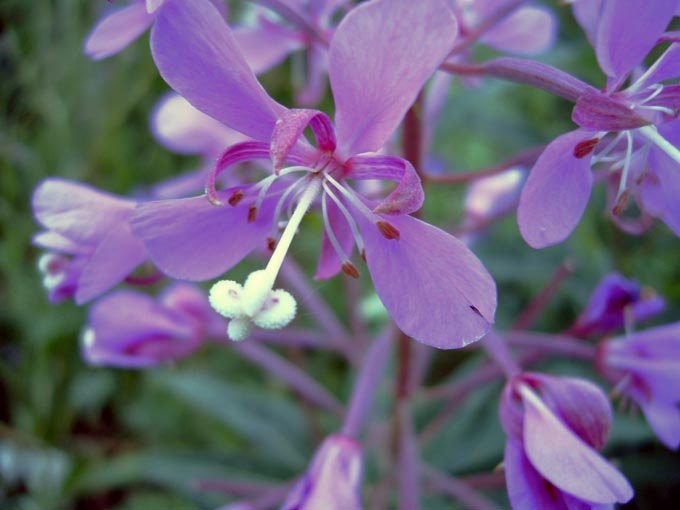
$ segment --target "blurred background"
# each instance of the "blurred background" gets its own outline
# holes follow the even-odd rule
[[[36,268],[38,253],[29,240],[39,229],[31,214],[30,199],[33,188],[48,175],[75,179],[117,194],[134,196],[155,182],[197,167],[199,160],[170,154],[155,141],[148,128],[149,113],[167,88],[153,65],[146,35],[121,54],[102,62],[92,62],[82,54],[83,40],[108,3],[103,0],[1,0],[0,11],[0,509],[150,510],[212,509],[230,500],[217,486],[206,491],[206,481],[225,480],[282,483],[302,473],[320,439],[337,428],[337,419],[310,408],[294,393],[223,346],[210,346],[176,365],[142,372],[89,367],[80,359],[79,338],[88,311],[71,303],[49,305]],[[473,247],[499,283],[498,327],[507,327],[566,260],[574,268],[536,325],[537,330],[558,331],[571,324],[600,278],[613,269],[652,288],[668,300],[668,310],[658,323],[678,320],[680,305],[680,243],[661,222],[640,238],[619,232],[604,216],[604,191],[599,188],[580,227],[564,245],[537,252],[520,239],[514,215],[496,225]],[[490,80],[473,87],[454,84],[435,136],[435,158],[446,171],[473,170],[492,165],[570,129],[570,105],[545,93]],[[497,420],[498,384],[490,384],[473,393],[423,452],[432,465],[459,476],[489,472],[501,461],[504,437]],[[625,509],[671,509],[680,501],[680,458],[660,446],[639,414],[618,414],[607,452],[629,477],[638,495]],[[600,86],[603,82],[590,49],[567,8],[547,1],[560,18],[559,44],[542,59]],[[328,352],[282,348],[280,352],[301,366],[343,402],[351,391],[352,373],[345,362]],[[441,227],[460,222],[464,187],[428,187],[425,218]],[[439,352],[425,383],[435,385],[475,366],[475,352]],[[314,266],[321,229],[319,218],[310,218],[292,253],[306,269]],[[291,104],[289,62],[262,77],[266,89],[283,104]],[[313,284],[344,321],[348,316],[341,277]],[[376,328],[387,319],[365,277],[360,310]],[[549,372],[595,377],[589,366],[564,360],[542,367]],[[428,496],[422,507],[430,510],[463,508],[445,497]],[[416,409],[423,425],[441,405],[424,402]],[[386,416],[390,411],[390,392],[385,388],[376,407]],[[379,466],[369,463],[367,471],[367,502]],[[491,495],[506,506],[504,488],[496,486]],[[232,14],[238,18],[246,2],[232,2]],[[246,263],[235,272],[244,274],[255,265]]]

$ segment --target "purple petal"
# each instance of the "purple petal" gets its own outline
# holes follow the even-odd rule
[[[564,503],[561,493],[539,474],[533,467],[526,456],[521,442],[510,438],[505,445],[504,466],[508,495],[513,508],[524,510],[569,510]]]
[[[107,236],[109,232],[121,223],[126,222],[130,212],[134,207],[134,202],[116,197],[79,183],[58,179],[47,179],[37,186],[33,194],[32,203],[34,214],[38,221],[45,227],[74,242],[92,245],[97,243]]]
[[[594,134],[586,131],[577,130],[563,135],[554,140],[541,155],[530,173],[521,195],[518,210],[518,223],[523,237],[528,244],[535,248],[542,248],[561,242],[569,236],[578,223],[588,203],[592,186],[592,173],[590,169],[592,153],[579,157],[574,156],[574,149],[580,143],[593,138]]]
[[[457,24],[452,13],[441,0],[377,0],[361,4],[355,8],[343,19],[331,42],[329,72],[336,108],[336,122],[341,153],[345,156],[380,149],[392,134],[426,82],[451,50],[457,33]]]
[[[588,90],[578,98],[572,113],[572,120],[582,128],[594,131],[617,131],[638,128],[652,123],[651,121],[640,115],[625,102],[621,100],[594,90]]]
[[[214,6],[207,0],[196,0],[189,2],[181,0],[168,0],[160,11],[152,32],[151,45],[153,56],[161,74],[168,84],[198,109],[232,128],[257,140],[268,141],[278,116],[286,109],[271,99],[259,83],[242,55],[230,30]]]
[[[648,422],[656,434],[664,445],[671,449],[676,450],[680,447],[680,410],[677,403],[673,403],[654,400],[648,402],[639,401]]]
[[[253,223],[248,223],[249,205],[244,201],[233,207],[229,205],[213,206],[205,196],[192,198],[151,202],[140,204],[133,214],[132,227],[134,234],[143,240],[153,262],[165,273],[175,278],[198,281],[210,279],[220,275],[235,265],[256,247],[264,242],[271,228],[276,199],[265,200]],[[219,194],[227,202],[231,194],[228,190]]]
[[[588,39],[592,46],[595,47],[597,36],[597,31],[601,15],[603,0],[575,0],[572,4],[574,15],[577,21],[586,33]]]
[[[328,70],[328,58],[327,51],[317,45],[313,45],[308,48],[307,55],[306,79],[301,88],[296,92],[296,102],[301,105],[317,105],[323,98],[326,91],[326,77]]]
[[[301,142],[308,145],[302,136],[305,129],[309,126],[315,136],[319,150],[331,154],[335,150],[336,144],[334,128],[331,121],[325,113],[316,110],[304,109],[294,109],[284,113],[276,123],[272,136],[270,150],[272,161],[275,171],[280,170],[294,147]]]
[[[204,192],[206,183],[212,170],[211,166],[197,170],[193,170],[158,183],[151,189],[150,195],[155,199],[166,199],[181,198],[201,194]]]
[[[650,86],[661,82],[665,80],[676,78],[680,75],[680,44],[675,43],[669,46],[666,50],[633,86],[637,90],[642,90]]]
[[[76,303],[82,304],[102,294],[124,279],[139,265],[147,258],[146,250],[142,241],[134,237],[131,232],[129,222],[125,221],[115,226],[102,241],[93,252],[83,270],[78,282],[78,287],[75,297]]]
[[[601,389],[589,382],[581,379],[566,377],[556,377],[540,374],[532,373],[526,374],[525,378],[536,382],[542,397],[545,402],[574,433],[595,449],[600,450],[604,447],[612,422],[612,413],[610,404],[608,399]]]
[[[326,229],[331,228],[346,256],[351,257],[354,241],[354,237],[349,224],[340,210],[333,200],[326,198],[329,224],[325,225],[318,265],[314,278],[321,280],[330,278],[334,276],[341,270],[343,262],[336,252],[327,234]]]
[[[90,311],[89,328],[83,336],[83,356],[90,364],[135,368],[141,368],[151,366],[187,355],[197,347],[200,339],[196,338],[192,327],[176,318],[165,308],[146,295],[132,291],[119,291],[94,304]]]
[[[81,254],[89,252],[90,248],[74,242],[67,238],[53,231],[44,231],[35,235],[32,239],[33,244],[42,248],[68,254]]]
[[[676,234],[680,235],[680,199],[680,177],[679,164],[655,145],[650,151],[649,158],[649,166],[659,183],[659,191],[663,202],[654,204],[654,208],[658,208],[663,220]],[[680,146],[680,119],[660,127],[659,132],[676,147]]]
[[[446,349],[462,347],[483,337],[493,320],[496,306],[496,291],[495,282],[478,259],[461,241],[439,229],[409,216],[389,216],[389,223],[399,231],[399,239],[386,239],[374,223],[370,222],[362,215],[357,216],[365,243],[367,263],[378,295],[399,328],[417,341],[437,348]]]
[[[146,6],[147,12],[151,14],[161,7],[166,0],[145,0],[146,2]]]
[[[552,11],[542,7],[529,6],[520,8],[494,26],[481,38],[482,42],[502,51],[518,54],[533,55],[547,51],[553,44],[556,38],[557,23]]]
[[[258,21],[260,26],[254,27],[237,27],[233,29],[233,35],[245,59],[255,74],[262,74],[280,63],[292,52],[303,47],[303,39],[301,34],[284,26],[262,17]]]
[[[619,81],[625,77],[630,71],[642,62],[644,58],[652,49],[670,22],[678,5],[677,0],[655,0],[654,5],[651,9],[648,0],[604,0],[596,41],[596,54],[601,68],[609,77]]]
[[[373,211],[380,214],[409,214],[421,209],[424,199],[424,193],[420,179],[413,166],[408,161],[398,157],[370,156],[357,156],[347,160],[346,165],[350,169],[346,178],[360,180],[385,179],[394,181],[399,184],[395,188]]]
[[[160,100],[151,116],[151,129],[157,141],[167,148],[175,152],[183,154],[200,154],[208,156],[214,156],[223,151],[229,146],[247,140],[244,136],[239,133],[228,128],[221,123],[196,109],[180,95],[174,93],[170,93]]]
[[[524,424],[524,443],[527,456],[536,470],[558,488],[579,498],[593,503],[608,504],[618,502],[625,502],[631,499],[633,495],[632,488],[623,475],[593,449],[580,439],[560,421],[534,393],[527,389],[521,392],[525,407]]]
[[[112,12],[99,21],[90,34],[85,42],[84,51],[90,58],[97,60],[103,59],[121,51],[141,35],[151,24],[156,16],[147,12],[144,3],[135,2],[130,5]]]

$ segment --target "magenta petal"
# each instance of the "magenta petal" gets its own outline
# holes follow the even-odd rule
[[[378,150],[392,134],[426,82],[451,50],[457,34],[457,23],[447,5],[440,0],[377,0],[361,4],[352,10],[341,22],[331,42],[329,74],[336,106],[336,120],[340,150],[344,156]]]
[[[78,282],[78,287],[75,297],[76,303],[82,304],[102,294],[124,279],[139,265],[146,259],[146,250],[142,241],[134,237],[131,232],[128,221],[116,225],[97,247],[84,267]]]
[[[579,498],[593,503],[608,504],[618,502],[626,502],[634,496],[631,486],[622,474],[564,425],[532,391],[526,389],[522,394],[525,409],[524,422],[524,441],[527,457],[538,472],[558,488]]]
[[[130,5],[112,12],[99,21],[86,40],[84,50],[89,57],[96,60],[103,59],[121,51],[136,39],[151,25],[155,16],[148,13],[144,3],[135,2]]]
[[[272,134],[270,149],[271,158],[275,171],[280,170],[291,151],[299,143],[306,143],[306,139],[302,138],[304,130],[309,126],[315,137],[320,151],[331,153],[335,150],[336,144],[334,128],[331,121],[325,113],[316,110],[306,109],[295,109],[285,112],[277,121]]]
[[[351,255],[354,243],[354,237],[350,227],[344,216],[333,200],[326,197],[328,220],[329,224],[325,225],[325,229],[331,228],[346,256],[350,257]],[[326,230],[324,230],[319,261],[317,269],[314,278],[319,280],[331,278],[337,274],[341,269],[344,261],[340,259],[329,239]]]
[[[152,115],[150,123],[152,131],[157,141],[167,148],[175,152],[185,154],[198,154],[210,156],[215,155],[225,150],[228,146],[247,140],[244,136],[239,133],[228,128],[218,121],[194,108],[186,99],[176,93],[169,93],[159,101]]]
[[[65,180],[51,178],[44,181],[35,189],[32,199],[33,211],[38,221],[47,228],[74,242],[93,245],[101,241],[109,232],[122,222],[127,222],[130,211],[134,208],[134,203],[100,191],[86,185]]]
[[[648,0],[604,0],[596,43],[596,54],[601,68],[608,76],[618,81],[626,76],[631,70],[642,62],[644,58],[657,43],[659,38],[670,22],[678,5],[677,0],[656,0],[651,9]]]
[[[232,32],[245,59],[255,74],[260,74],[265,72],[282,62],[291,52],[303,46],[303,39],[299,33],[265,18],[261,18],[257,27],[235,27]]]
[[[360,180],[383,179],[391,180],[398,183],[395,189],[376,207],[374,211],[381,214],[409,214],[421,209],[424,199],[424,191],[419,177],[411,163],[402,158],[385,156],[356,156],[349,159],[346,164],[350,168],[347,178]]]
[[[151,45],[153,56],[161,74],[168,84],[197,108],[231,128],[258,140],[268,141],[277,118],[286,109],[269,97],[257,80],[240,51],[229,28],[215,7],[207,0],[195,0],[188,2],[181,0],[168,0],[159,13],[152,32]]]
[[[409,216],[389,216],[389,223],[399,231],[399,239],[386,239],[375,225],[363,216],[357,215],[364,240],[367,262],[377,294],[400,329],[417,341],[441,349],[460,348],[481,338],[488,330],[493,321],[496,307],[496,288],[494,280],[474,254],[459,240],[439,229]]]
[[[535,248],[542,248],[561,242],[569,236],[578,223],[585,209],[589,199],[593,180],[590,168],[592,153],[580,158],[574,155],[574,149],[580,143],[594,137],[593,133],[577,130],[563,135],[554,140],[541,155],[530,173],[521,195],[518,210],[518,223],[523,237],[528,244]]]
[[[653,400],[648,402],[641,401],[640,404],[648,422],[658,437],[664,445],[671,449],[676,450],[680,447],[680,409],[676,403]]]
[[[218,276],[234,266],[256,247],[265,240],[272,226],[275,199],[265,200],[253,223],[248,222],[248,204],[242,203],[235,207],[229,205],[213,206],[205,196],[192,198],[151,202],[140,204],[133,214],[132,227],[134,234],[144,241],[151,259],[163,272],[175,278],[197,281],[210,279]],[[227,191],[220,193],[226,204],[231,194]]]
[[[499,50],[517,54],[532,55],[538,54],[548,50],[554,43],[557,31],[557,22],[551,11],[541,7],[529,6],[518,9],[509,16],[494,26],[482,37],[481,41]]]
[[[568,427],[591,446],[599,450],[604,447],[612,422],[612,413],[610,404],[608,399],[601,389],[589,382],[581,379],[566,377],[556,377],[540,374],[532,373],[525,376],[538,383],[541,395],[546,404],[559,416]]]
[[[506,444],[504,459],[504,464],[507,488],[512,508],[524,510],[568,510],[559,491],[555,490],[533,467],[526,456],[521,443],[513,439],[509,439]]]

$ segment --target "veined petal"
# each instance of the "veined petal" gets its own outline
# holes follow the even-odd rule
[[[144,241],[151,259],[163,272],[175,278],[196,281],[207,280],[218,276],[238,263],[259,244],[263,245],[272,224],[276,199],[266,199],[253,222],[248,222],[249,206],[245,201],[233,207],[229,205],[213,206],[204,195],[194,198],[149,202],[140,204],[133,214],[132,227],[134,234]],[[231,191],[219,192],[227,204]]]
[[[161,74],[171,87],[183,96],[195,107],[233,129],[258,140],[269,141],[276,119],[286,110],[269,96],[257,80],[243,56],[229,28],[213,5],[207,0],[168,0],[159,12],[152,31],[151,42],[152,54]]]
[[[557,490],[536,471],[527,458],[522,445],[518,440],[508,439],[505,449],[504,464],[508,494],[513,508],[524,510],[569,510],[563,501],[562,494]]]
[[[290,29],[282,25],[273,22],[262,16],[257,27],[235,27],[232,32],[245,59],[255,74],[262,74],[280,63],[292,52],[303,47],[303,40],[299,32]]]
[[[625,477],[608,462],[564,425],[532,391],[527,388],[521,393],[525,408],[524,423],[524,443],[527,456],[536,470],[558,488],[579,498],[593,503],[606,504],[630,501],[634,492]]]
[[[299,143],[306,143],[305,139],[301,138],[305,129],[309,126],[315,136],[319,150],[330,154],[335,150],[336,144],[334,128],[331,121],[325,113],[316,110],[304,109],[296,109],[285,112],[277,121],[272,136],[270,148],[271,158],[275,171],[280,170],[294,147]]]
[[[439,229],[409,216],[389,216],[389,223],[399,231],[399,239],[386,239],[375,225],[362,215],[356,214],[365,243],[367,263],[377,294],[400,329],[417,341],[441,349],[460,348],[481,338],[493,323],[496,306],[496,287],[493,279],[476,256],[459,240]]]
[[[596,50],[597,58],[601,68],[609,77],[619,81],[625,77],[631,70],[642,62],[644,58],[653,48],[673,17],[678,4],[677,0],[656,0],[652,9],[647,0],[604,0],[596,41]],[[635,37],[630,36],[635,33]]]
[[[424,199],[424,193],[420,179],[411,163],[402,158],[386,156],[356,156],[349,159],[346,164],[350,169],[346,178],[360,180],[385,179],[397,182],[397,186],[373,211],[382,214],[409,214],[421,209]]]
[[[91,58],[97,60],[103,59],[121,51],[141,35],[153,22],[155,15],[148,14],[144,3],[134,1],[131,5],[111,12],[98,22],[86,40],[84,48],[85,53]]]
[[[546,8],[534,6],[520,8],[494,26],[481,38],[482,42],[499,50],[517,54],[532,55],[538,54],[548,50],[554,43],[557,31],[557,22],[552,12]]]
[[[652,123],[629,106],[616,98],[594,90],[586,90],[578,99],[572,113],[572,120],[582,128],[595,131],[617,131],[638,128]]]
[[[592,188],[591,153],[581,157],[575,156],[574,149],[580,143],[592,138],[595,134],[578,130],[563,135],[554,140],[541,155],[530,173],[521,195],[518,210],[518,223],[523,237],[528,244],[535,248],[542,248],[561,242],[569,236],[578,223],[587,205]]]
[[[120,198],[110,194],[102,192],[84,184],[60,179],[50,178],[40,183],[33,193],[32,204],[34,215],[41,224],[47,228],[74,242],[92,245],[99,242],[113,229],[121,222],[126,222],[130,212],[134,207],[134,202]]]
[[[143,242],[131,234],[129,222],[125,221],[115,226],[96,248],[85,265],[78,281],[78,287],[75,297],[76,303],[82,304],[104,293],[121,281],[146,259],[146,250]]]
[[[185,154],[193,154],[214,155],[223,151],[229,146],[247,140],[244,136],[237,132],[228,128],[213,118],[194,108],[186,99],[175,93],[169,93],[159,101],[152,114],[150,123],[152,132],[158,142],[172,151]]]
[[[336,106],[336,121],[340,150],[343,156],[378,150],[392,134],[426,82],[451,50],[457,34],[457,23],[450,9],[442,0],[377,0],[356,6],[341,22],[331,42],[329,74]]]

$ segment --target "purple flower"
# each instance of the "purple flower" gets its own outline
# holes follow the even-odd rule
[[[510,380],[503,392],[500,410],[501,421],[508,437],[504,461],[507,487],[513,508],[519,510],[560,510],[613,508],[613,503],[629,501],[633,494],[632,488],[622,474],[596,452],[604,446],[611,424],[611,410],[608,400],[599,388],[584,380],[531,373],[523,373]]]
[[[598,365],[603,374],[617,386],[617,391],[624,393],[635,401],[642,409],[650,425],[663,443],[671,449],[678,449],[680,445],[680,410],[677,406],[680,402],[680,322],[635,333],[626,338],[613,339],[602,343],[598,358]]]
[[[676,233],[680,235],[680,202],[675,199],[680,188],[680,149],[680,124],[676,120],[680,106],[680,86],[661,84],[666,80],[680,76],[680,45],[672,44],[648,70],[623,90],[622,85],[630,74],[653,48],[673,16],[678,5],[677,0],[663,0],[655,3],[652,10],[643,0],[617,1],[601,1],[598,21],[587,29],[595,41],[598,63],[608,77],[608,85],[603,93],[587,86],[578,98],[571,117],[581,128],[560,136],[549,145],[534,166],[522,194],[518,210],[518,221],[523,237],[532,247],[540,248],[561,242],[568,237],[580,220],[589,199],[593,182],[591,166],[604,165],[603,172],[618,175],[618,187],[612,210],[617,217],[624,212],[631,198],[635,198],[644,211],[665,221]]]
[[[100,60],[116,54],[128,46],[144,33],[152,24],[156,18],[160,9],[167,0],[132,0],[129,6],[113,10],[105,15],[97,24],[89,35],[84,46],[84,53],[94,60]],[[212,0],[214,5],[224,11],[224,6],[221,0]]]
[[[492,323],[496,304],[495,283],[478,259],[459,241],[444,232],[408,215],[422,206],[423,191],[412,164],[402,158],[372,155],[386,143],[428,78],[448,54],[456,35],[456,21],[442,0],[418,2],[380,0],[360,5],[344,18],[332,39],[329,56],[330,80],[336,103],[336,128],[324,113],[312,110],[288,110],[267,95],[240,54],[230,30],[210,4],[204,0],[189,3],[169,0],[156,20],[152,35],[152,51],[163,78],[198,109],[254,140],[227,149],[207,183],[208,196],[140,204],[133,218],[133,230],[145,243],[152,259],[164,272],[176,278],[194,280],[212,279],[234,266],[256,247],[267,244],[273,252],[266,269],[251,274],[243,287],[234,282],[227,287],[240,296],[243,323],[252,322],[271,297],[280,266],[306,211],[320,200],[325,229],[317,278],[329,278],[340,271],[357,278],[360,273],[350,259],[354,246],[367,263],[378,294],[400,328],[418,341],[440,348],[460,347],[481,337]],[[214,181],[229,166],[245,161],[271,159],[275,171],[257,184],[216,191]],[[349,182],[374,179],[395,181],[398,185],[379,203],[358,194]],[[302,135],[308,125],[317,139],[317,148],[310,145]],[[279,219],[287,209],[289,218],[279,238]]]
[[[203,292],[194,286],[186,284],[176,284],[167,290],[156,300],[145,294],[136,291],[120,290],[96,302],[90,309],[88,326],[82,337],[82,354],[89,364],[133,368],[144,368],[166,363],[186,357],[202,345],[207,335],[222,334],[225,325],[210,306]]]
[[[101,192],[82,184],[56,179],[48,179],[38,186],[33,195],[32,204],[35,217],[46,230],[36,235],[33,240],[36,245],[49,251],[39,260],[39,268],[44,276],[44,283],[51,301],[57,302],[74,297],[77,304],[82,304],[102,294],[128,276],[146,257],[146,251],[142,242],[133,236],[130,230],[129,220],[135,206],[134,202]]]
[[[362,474],[362,452],[360,444],[350,437],[337,434],[327,437],[315,455],[307,472],[295,485],[283,504],[280,510],[358,510],[362,509],[360,490]]]

